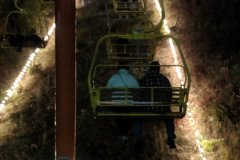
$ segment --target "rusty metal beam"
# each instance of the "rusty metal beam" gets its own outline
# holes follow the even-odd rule
[[[55,2],[56,32],[56,152],[57,160],[75,160],[76,133],[76,94],[75,85],[76,81],[75,68],[76,70],[75,63],[75,0],[56,0]]]

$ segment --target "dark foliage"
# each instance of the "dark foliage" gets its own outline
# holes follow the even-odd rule
[[[55,133],[54,124],[54,111],[55,101],[52,97],[54,96],[55,90],[53,86],[53,77],[53,72],[44,71],[33,74],[39,78],[37,87],[40,87],[40,97],[36,97],[36,94],[22,93],[28,96],[22,99],[24,103],[21,110],[17,112],[12,113],[10,117],[9,117],[12,123],[18,125],[11,134],[0,146],[1,158],[7,160],[20,160],[24,159],[29,160],[37,160],[41,159],[52,160],[54,159],[55,141],[54,137]],[[52,78],[48,79],[49,75]],[[45,87],[41,86],[45,84]],[[19,107],[18,105],[13,107]],[[17,102],[20,104],[20,101]]]

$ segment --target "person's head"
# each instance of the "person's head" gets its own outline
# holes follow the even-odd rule
[[[150,63],[149,70],[151,71],[155,71],[159,72],[160,70],[160,64],[156,61],[154,61]]]

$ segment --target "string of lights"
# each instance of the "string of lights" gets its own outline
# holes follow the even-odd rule
[[[7,90],[5,95],[0,104],[0,112],[3,112],[6,107],[7,102],[8,102],[13,95],[15,92],[16,94],[17,89],[22,81],[24,76],[25,76],[27,71],[31,65],[31,64],[40,51],[39,47],[38,49],[37,47],[30,55],[27,60],[25,64],[22,68],[22,69],[15,80],[12,84],[10,88]],[[55,23],[53,23],[45,37],[44,36],[44,41],[47,42],[52,34],[56,26]]]
[[[187,114],[189,123],[193,129],[194,131],[195,141],[198,147],[199,152],[202,159],[203,160],[207,160],[204,154],[204,150],[202,146],[201,145],[200,141],[201,137],[200,133],[196,126],[196,124],[193,117],[193,111],[190,109],[189,108]],[[169,38],[168,40],[171,50],[175,65],[178,65],[178,61],[176,51],[176,49],[173,42],[172,38]],[[167,20],[165,18],[163,22],[164,32],[165,30],[166,34],[170,34],[171,32],[167,24]],[[179,67],[176,68],[176,73],[180,81],[182,82],[183,78],[181,71]],[[157,9],[161,17],[161,10],[162,10],[158,0],[154,0]]]

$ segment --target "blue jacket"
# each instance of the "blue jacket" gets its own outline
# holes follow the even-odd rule
[[[139,84],[137,80],[128,70],[124,69],[120,69],[116,74],[112,75],[112,77],[108,80],[107,84],[107,88],[121,87],[125,88],[126,87],[134,87],[132,88],[137,87],[135,88],[139,87]]]
[[[112,77],[108,80],[107,87],[108,88],[138,88],[139,86],[139,84],[137,80],[128,70],[124,69],[120,69],[116,74],[112,75]],[[115,102],[123,103],[123,101],[125,102],[126,97],[126,93],[125,91],[120,89],[119,91],[116,90],[112,92],[112,100]],[[131,103],[133,99],[133,97],[129,91],[127,94],[128,103]]]

